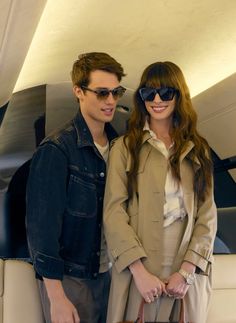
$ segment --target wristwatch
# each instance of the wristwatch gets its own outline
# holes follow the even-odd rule
[[[188,285],[192,285],[195,281],[196,277],[195,273],[190,273],[181,268],[180,268],[178,272],[183,276],[187,284]]]

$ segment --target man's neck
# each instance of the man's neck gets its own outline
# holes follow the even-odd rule
[[[89,116],[85,115],[82,113],[84,119],[89,129],[92,136],[94,142],[98,143],[99,145],[104,146],[107,144],[107,136],[105,130],[105,123],[91,118]]]

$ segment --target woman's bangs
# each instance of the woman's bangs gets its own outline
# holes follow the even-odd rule
[[[162,67],[164,66],[154,66],[153,68],[149,70],[146,76],[146,80],[145,85],[146,87],[157,88],[166,87],[170,87],[177,88],[176,86],[176,82],[174,82],[172,74],[165,68]]]
[[[157,88],[168,87],[177,88],[173,82],[170,82],[170,80],[151,79],[147,81],[145,85],[147,87],[153,88]]]

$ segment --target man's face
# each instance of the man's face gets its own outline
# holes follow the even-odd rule
[[[88,90],[85,90],[77,86],[74,87],[74,92],[80,102],[81,111],[86,121],[99,122],[103,123],[111,121],[114,115],[115,110],[118,99],[114,99],[114,98],[110,92],[108,98],[99,99],[95,93]],[[107,89],[112,90],[120,85],[116,75],[105,71],[100,70],[96,70],[90,73],[90,81],[87,87],[92,90]]]

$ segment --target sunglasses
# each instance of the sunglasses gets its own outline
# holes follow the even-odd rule
[[[178,90],[174,88],[170,87],[153,88],[145,87],[140,89],[139,88],[139,93],[143,101],[153,101],[157,93],[158,93],[162,101],[169,101],[173,99],[175,94],[178,93]]]
[[[92,92],[96,95],[99,100],[103,100],[108,98],[109,94],[111,93],[114,99],[118,99],[122,97],[124,94],[126,90],[124,87],[120,86],[111,90],[107,89],[108,88],[103,88],[94,90],[90,88],[83,86],[80,87],[83,89]]]

